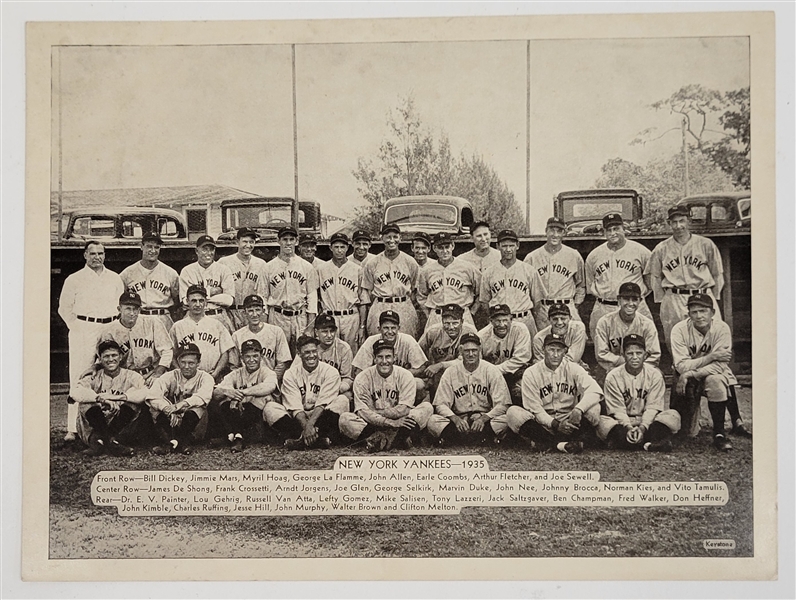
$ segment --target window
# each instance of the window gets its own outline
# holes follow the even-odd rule
[[[730,217],[729,212],[725,206],[720,204],[714,204],[710,206],[711,214],[711,222],[726,222]]]
[[[140,239],[143,235],[143,231],[144,231],[142,223],[132,219],[128,218],[122,221],[121,231],[123,238],[136,238]]]
[[[207,209],[187,209],[186,212],[188,234],[197,233],[203,234],[207,232]],[[171,237],[176,237],[176,225],[171,221],[163,219],[160,224],[161,232],[161,236],[168,235]],[[174,233],[164,233],[163,229],[164,225],[167,227],[173,226],[175,228]]]
[[[113,219],[98,217],[86,216],[75,219],[73,226],[72,236],[76,237],[95,238],[115,238],[115,224]]]
[[[741,219],[751,219],[751,198],[744,198],[738,201],[738,209]]]
[[[173,219],[167,218],[158,218],[158,229],[159,235],[163,238],[174,238],[178,237],[178,232],[177,223]]]
[[[456,225],[457,221],[457,207],[445,204],[434,204],[412,203],[410,204],[396,204],[389,207],[385,213],[385,223],[406,224]]]
[[[703,205],[690,205],[690,213],[692,222],[704,224],[706,221],[707,212],[707,208]]]

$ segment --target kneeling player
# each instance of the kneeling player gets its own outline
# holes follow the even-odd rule
[[[190,343],[177,348],[177,369],[168,372],[156,380],[147,396],[157,434],[163,444],[153,448],[153,453],[161,455],[171,453],[191,454],[190,444],[199,440],[203,437],[207,427],[207,414],[206,407],[212,396],[214,385],[213,377],[208,373],[199,369],[201,354],[197,345]]]
[[[121,368],[122,353],[119,344],[113,340],[100,342],[98,349],[101,370],[85,375],[70,392],[70,396],[79,404],[79,417],[77,421],[77,432],[80,438],[89,448],[83,452],[89,456],[97,456],[106,451],[111,454],[119,456],[131,456],[134,450],[116,440],[129,432],[140,413],[146,394],[146,383],[141,375],[133,371]]]
[[[372,452],[390,449],[394,445],[401,444],[412,447],[419,437],[421,430],[425,428],[433,410],[430,403],[422,402],[415,408],[416,389],[413,375],[408,370],[394,365],[395,354],[393,344],[384,340],[378,340],[373,344],[374,364],[357,375],[353,386],[355,412],[344,413],[340,418],[340,431],[349,438],[355,440],[367,439],[367,450]]]
[[[226,376],[213,392],[213,398],[208,408],[212,420],[217,421],[229,441],[232,453],[239,453],[244,449],[245,439],[243,433],[264,420],[263,410],[267,402],[272,400],[271,396],[277,387],[277,378],[275,373],[262,363],[262,347],[256,339],[249,339],[242,343],[240,351],[244,366],[234,370]]]
[[[637,334],[631,334],[624,337],[622,341],[624,364],[610,371],[606,377],[604,391],[608,416],[601,416],[598,428],[598,437],[606,442],[610,448],[668,452],[672,450],[672,436],[680,430],[680,415],[674,410],[664,410],[665,381],[660,371],[655,367],[645,362],[647,355],[645,338]]]
[[[463,359],[444,371],[434,401],[435,414],[430,418],[428,426],[429,432],[438,439],[441,446],[470,440],[482,443],[501,438],[507,429],[505,413],[511,402],[508,388],[501,372],[495,365],[481,359],[481,342],[477,334],[466,333],[461,336],[460,351]]]

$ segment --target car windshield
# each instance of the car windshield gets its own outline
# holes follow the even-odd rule
[[[632,197],[625,197],[621,198],[606,198],[598,200],[594,198],[574,198],[562,200],[562,216],[564,221],[568,223],[574,221],[600,219],[607,214],[613,212],[622,214],[624,219],[629,221],[633,219],[633,201]]]
[[[236,229],[247,227],[255,229],[262,228],[270,228],[277,229],[291,224],[292,220],[291,213],[291,205],[277,205],[261,206],[249,206],[231,207],[225,208],[227,228]],[[303,224],[305,220],[304,212],[299,210],[299,223]]]
[[[741,219],[751,219],[751,197],[747,198],[743,198],[738,201],[738,209]]]
[[[456,207],[446,204],[416,203],[408,203],[406,204],[396,204],[388,207],[385,213],[385,223],[420,224],[445,225],[456,225],[457,221],[457,211]]]

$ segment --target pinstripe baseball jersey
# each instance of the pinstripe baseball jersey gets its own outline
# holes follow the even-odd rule
[[[671,334],[671,347],[673,362],[678,373],[682,374],[688,371],[695,371],[698,377],[704,377],[708,375],[719,375],[723,376],[727,385],[737,385],[737,380],[731,370],[728,362],[714,361],[708,356],[718,349],[732,349],[732,339],[729,326],[725,322],[714,318],[708,331],[703,335],[694,326],[690,317],[674,325]]]
[[[456,304],[466,308],[471,306],[479,296],[481,275],[475,266],[470,262],[455,257],[449,265],[444,266],[437,262],[427,265],[420,273],[417,290],[417,297],[418,303],[431,309],[440,308],[448,304]]]
[[[568,351],[564,358],[578,363],[581,361],[586,342],[586,331],[585,326],[581,321],[570,320],[567,331],[564,335],[564,340],[568,347]],[[534,362],[544,361],[544,350],[543,346],[545,337],[552,332],[552,326],[547,326],[536,334],[533,339],[533,358]]]
[[[366,410],[379,412],[396,406],[400,404],[410,407],[414,407],[416,391],[414,378],[409,371],[398,366],[394,366],[391,374],[385,378],[380,375],[375,366],[371,366],[359,373],[356,378],[353,385],[354,404],[355,412]]]
[[[622,354],[622,339],[629,334],[634,333],[642,336],[645,340],[648,356],[645,362],[657,367],[661,354],[660,345],[656,328],[653,321],[637,312],[632,322],[625,324],[620,315],[620,311],[616,310],[600,318],[596,326],[594,343],[596,358],[601,367],[608,371],[625,363]]]
[[[579,252],[570,247],[562,245],[559,251],[551,254],[544,245],[531,252],[525,257],[524,262],[531,265],[541,279],[546,294],[544,298],[555,300],[574,299],[577,304],[584,298],[577,298],[576,281],[584,282],[583,272],[584,268],[584,262]]]
[[[619,424],[627,426],[634,425],[639,421],[648,428],[658,413],[664,410],[664,397],[666,388],[663,376],[657,368],[644,362],[641,372],[635,376],[629,373],[624,365],[617,367],[609,372],[605,380],[604,386],[605,404],[609,415],[614,417]]]
[[[360,266],[348,259],[341,267],[336,266],[333,261],[328,261],[318,268],[319,280],[319,289],[321,306],[323,311],[341,311],[353,309],[359,304],[360,282],[362,270]]]
[[[625,240],[624,246],[612,251],[607,242],[602,244],[590,252],[585,261],[586,288],[589,293],[599,298],[609,300],[616,300],[619,287],[626,282],[636,283],[640,287],[642,296],[646,296],[649,291],[643,281],[643,275],[647,270],[651,255],[651,251],[639,243],[631,240]]]
[[[661,284],[664,289],[675,287],[691,289],[702,289],[714,286],[718,275],[723,274],[723,267],[719,250],[711,240],[702,236],[692,234],[685,244],[681,245],[672,237],[661,242],[653,249],[648,267],[651,276],[661,278]]]
[[[410,296],[416,285],[419,271],[419,267],[414,259],[401,250],[394,260],[388,259],[383,252],[374,256],[365,264],[362,274],[361,286],[362,290],[369,294],[371,299],[375,297],[399,297]]]
[[[78,403],[84,403],[96,402],[98,393],[109,393],[120,396],[125,394],[132,402],[141,401],[146,397],[147,390],[145,381],[140,374],[122,367],[116,377],[111,377],[102,369],[84,376],[77,383],[70,391],[70,396]]]
[[[306,309],[308,313],[317,314],[317,301],[318,277],[317,270],[309,263],[299,256],[292,256],[288,262],[277,256],[270,261],[266,263],[265,274],[268,287],[268,295],[267,302],[268,306],[277,306],[292,310]]]
[[[255,339],[260,343],[262,348],[263,362],[269,369],[273,370],[278,363],[290,362],[292,358],[284,331],[280,328],[266,323],[261,323],[261,329],[257,332],[253,332],[250,327],[245,327],[235,331],[232,335],[233,343],[239,354],[242,344],[249,339]]]
[[[234,301],[235,306],[241,306],[248,295],[257,295],[266,300],[268,291],[266,278],[264,273],[266,262],[255,256],[250,256],[248,263],[241,260],[236,252],[235,254],[221,258],[218,262],[226,266],[231,272],[235,286]]]
[[[153,409],[161,411],[170,404],[177,404],[186,400],[190,407],[200,407],[205,406],[210,402],[215,383],[212,376],[208,373],[200,369],[192,379],[186,379],[178,368],[166,373],[155,381],[147,394],[148,403]]]
[[[143,371],[162,366],[169,369],[171,365],[173,356],[173,349],[172,342],[165,328],[158,318],[144,315],[139,315],[133,327],[129,329],[118,320],[105,325],[98,339],[97,346],[101,341],[114,340],[120,345],[122,356],[122,366],[127,369]]]
[[[342,379],[347,379],[352,380],[352,366],[353,356],[351,347],[345,342],[336,337],[328,348],[324,349],[320,343],[317,347],[319,358],[321,361],[334,367],[339,373]],[[300,364],[301,358],[297,355],[293,361],[293,365]]]
[[[201,357],[199,365],[201,371],[212,372],[222,354],[235,346],[228,331],[218,320],[206,316],[196,322],[189,315],[173,324],[170,334],[174,348],[191,343],[196,344],[201,352]]]
[[[173,268],[159,261],[152,270],[146,269],[140,261],[125,268],[120,274],[121,279],[128,290],[136,292],[142,300],[142,309],[154,309],[171,308],[174,303],[173,296],[179,297],[179,276]]]
[[[277,385],[277,378],[275,372],[261,363],[260,367],[253,372],[249,372],[245,366],[236,369],[232,371],[224,377],[217,387],[224,389],[245,390],[264,383],[271,384],[275,389]],[[247,401],[262,410],[266,403],[268,396],[255,396],[247,395]]]
[[[477,334],[476,329],[467,323],[463,323],[460,333],[455,339],[451,339],[441,324],[437,324],[430,327],[423,333],[418,343],[420,347],[432,365],[433,364],[458,359],[460,340],[463,333],[469,333]]]
[[[546,297],[546,292],[543,282],[531,266],[524,262],[516,260],[511,266],[506,267],[500,262],[490,265],[483,275],[481,283],[480,300],[487,303],[491,306],[498,304],[505,304],[509,306],[512,313],[517,314],[531,310],[539,300]]]
[[[192,263],[183,268],[179,275],[180,296],[181,302],[185,303],[188,288],[192,285],[201,285],[205,287],[208,297],[222,293],[235,297],[235,285],[233,276],[228,267],[215,261],[205,269],[197,262]],[[207,301],[207,309],[221,308],[217,304]]]
[[[531,340],[528,328],[522,323],[513,321],[505,337],[501,338],[496,335],[491,324],[487,326],[478,332],[481,343],[481,354],[483,359],[497,366],[502,374],[513,374],[519,369],[530,364],[532,355]]]
[[[501,254],[499,250],[490,247],[488,253],[483,257],[478,255],[474,248],[456,257],[472,263],[482,275],[494,262],[499,262],[501,258]]]
[[[550,427],[554,419],[561,419],[567,416],[577,405],[584,413],[602,400],[602,390],[595,380],[579,365],[571,361],[564,360],[555,370],[550,370],[543,361],[533,365],[525,371],[521,382],[523,407],[532,413],[537,422],[546,427]]]
[[[428,359],[416,340],[410,335],[399,332],[397,335],[394,346],[394,365],[405,368],[416,369],[423,365]],[[369,336],[360,348],[353,360],[353,366],[363,371],[373,365],[373,344],[382,337],[380,333],[375,335]]]
[[[508,387],[499,369],[491,363],[481,360],[473,372],[466,370],[462,361],[458,361],[443,372],[433,403],[436,413],[444,417],[474,412],[485,413],[491,418],[503,415],[511,404]]]
[[[325,406],[337,398],[341,380],[340,375],[334,367],[324,362],[319,362],[316,368],[311,373],[305,369],[302,363],[292,365],[285,373],[281,387],[282,397],[282,403],[287,410],[294,414],[299,411],[311,411],[317,406]]]

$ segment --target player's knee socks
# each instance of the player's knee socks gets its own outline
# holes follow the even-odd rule
[[[707,402],[713,423],[713,435],[724,435],[725,413],[727,406],[727,400],[719,402]]]
[[[735,389],[731,387],[729,391],[727,403],[727,409],[729,413],[731,420],[732,425],[735,426],[739,421],[743,422],[740,412],[736,394]]]
[[[178,440],[180,444],[189,444],[192,439],[192,435],[194,430],[198,424],[200,419],[198,415],[193,411],[187,411],[183,416],[179,429],[178,436]]]
[[[519,428],[518,433],[522,437],[532,439],[534,435],[534,420],[528,420]]]
[[[367,424],[360,434],[357,440],[362,440],[366,439],[377,432],[376,427],[371,424]]]
[[[653,442],[659,442],[671,437],[673,436],[671,429],[666,425],[660,422],[653,422],[650,426],[647,432],[647,437],[646,441]]]
[[[156,419],[155,424],[155,430],[157,435],[161,442],[167,443],[174,438],[174,433],[170,423],[170,417],[161,412]]]
[[[324,411],[316,423],[320,437],[327,437],[332,441],[339,441],[339,417],[340,415],[332,411],[324,410]]]
[[[85,412],[85,417],[89,424],[94,430],[100,438],[104,440],[110,437],[110,431],[103,412],[99,405],[93,405]]]
[[[458,431],[454,423],[451,422],[444,428],[439,437],[440,440],[444,443],[451,443],[457,439],[458,435]]]
[[[606,437],[606,442],[609,447],[618,448],[623,447],[626,440],[627,428],[618,424],[611,429]]]
[[[135,410],[130,406],[126,404],[123,404],[120,409],[119,413],[112,422],[112,430],[114,435],[117,434],[130,424],[136,415]]]
[[[272,426],[272,429],[276,431],[280,435],[286,439],[294,439],[300,436],[302,432],[301,427],[297,421],[286,415],[277,420]]]

